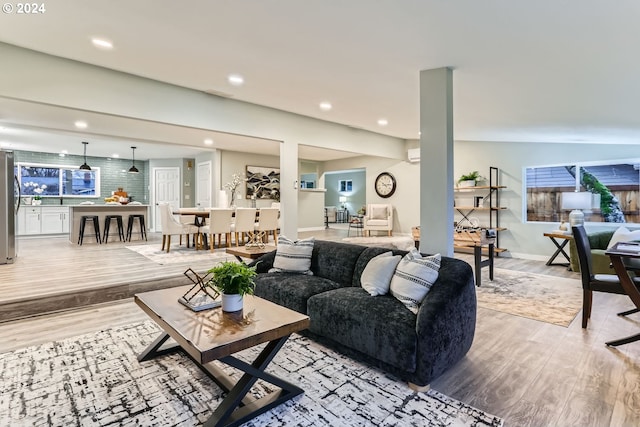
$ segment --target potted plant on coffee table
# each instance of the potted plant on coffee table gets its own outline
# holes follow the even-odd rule
[[[243,298],[245,294],[253,295],[255,286],[254,278],[257,275],[255,266],[250,267],[243,263],[229,261],[225,261],[207,271],[213,275],[208,285],[218,291],[222,294],[222,310],[226,312],[235,312],[243,309]]]

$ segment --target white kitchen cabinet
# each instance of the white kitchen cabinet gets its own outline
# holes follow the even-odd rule
[[[18,212],[17,235],[63,234],[69,233],[69,208],[65,206],[21,206],[20,211]]]
[[[35,235],[40,234],[41,212],[40,207],[26,206],[23,212],[23,220],[18,222],[23,226],[22,230],[24,235]]]
[[[40,234],[61,234],[69,232],[69,207],[51,207],[45,206],[41,208],[41,225]]]

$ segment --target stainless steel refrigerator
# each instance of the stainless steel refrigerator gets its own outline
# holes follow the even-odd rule
[[[0,265],[12,263],[15,261],[17,255],[15,234],[16,232],[16,221],[17,213],[20,207],[20,189],[14,168],[14,153],[10,151],[6,151],[0,150]]]

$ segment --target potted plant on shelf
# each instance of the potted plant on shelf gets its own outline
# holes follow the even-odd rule
[[[467,174],[464,174],[459,178],[458,183],[458,187],[472,187],[476,186],[479,181],[485,181],[486,179],[480,175],[479,171],[473,171]]]
[[[243,298],[245,294],[253,295],[255,286],[256,266],[250,267],[243,263],[229,261],[225,261],[207,271],[213,275],[208,285],[218,291],[222,294],[222,310],[226,312],[235,312],[243,309]]]

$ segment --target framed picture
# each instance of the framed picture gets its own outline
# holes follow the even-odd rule
[[[253,166],[246,166],[246,175],[247,179],[246,184],[246,198],[263,199],[271,199],[280,200],[280,168]]]

